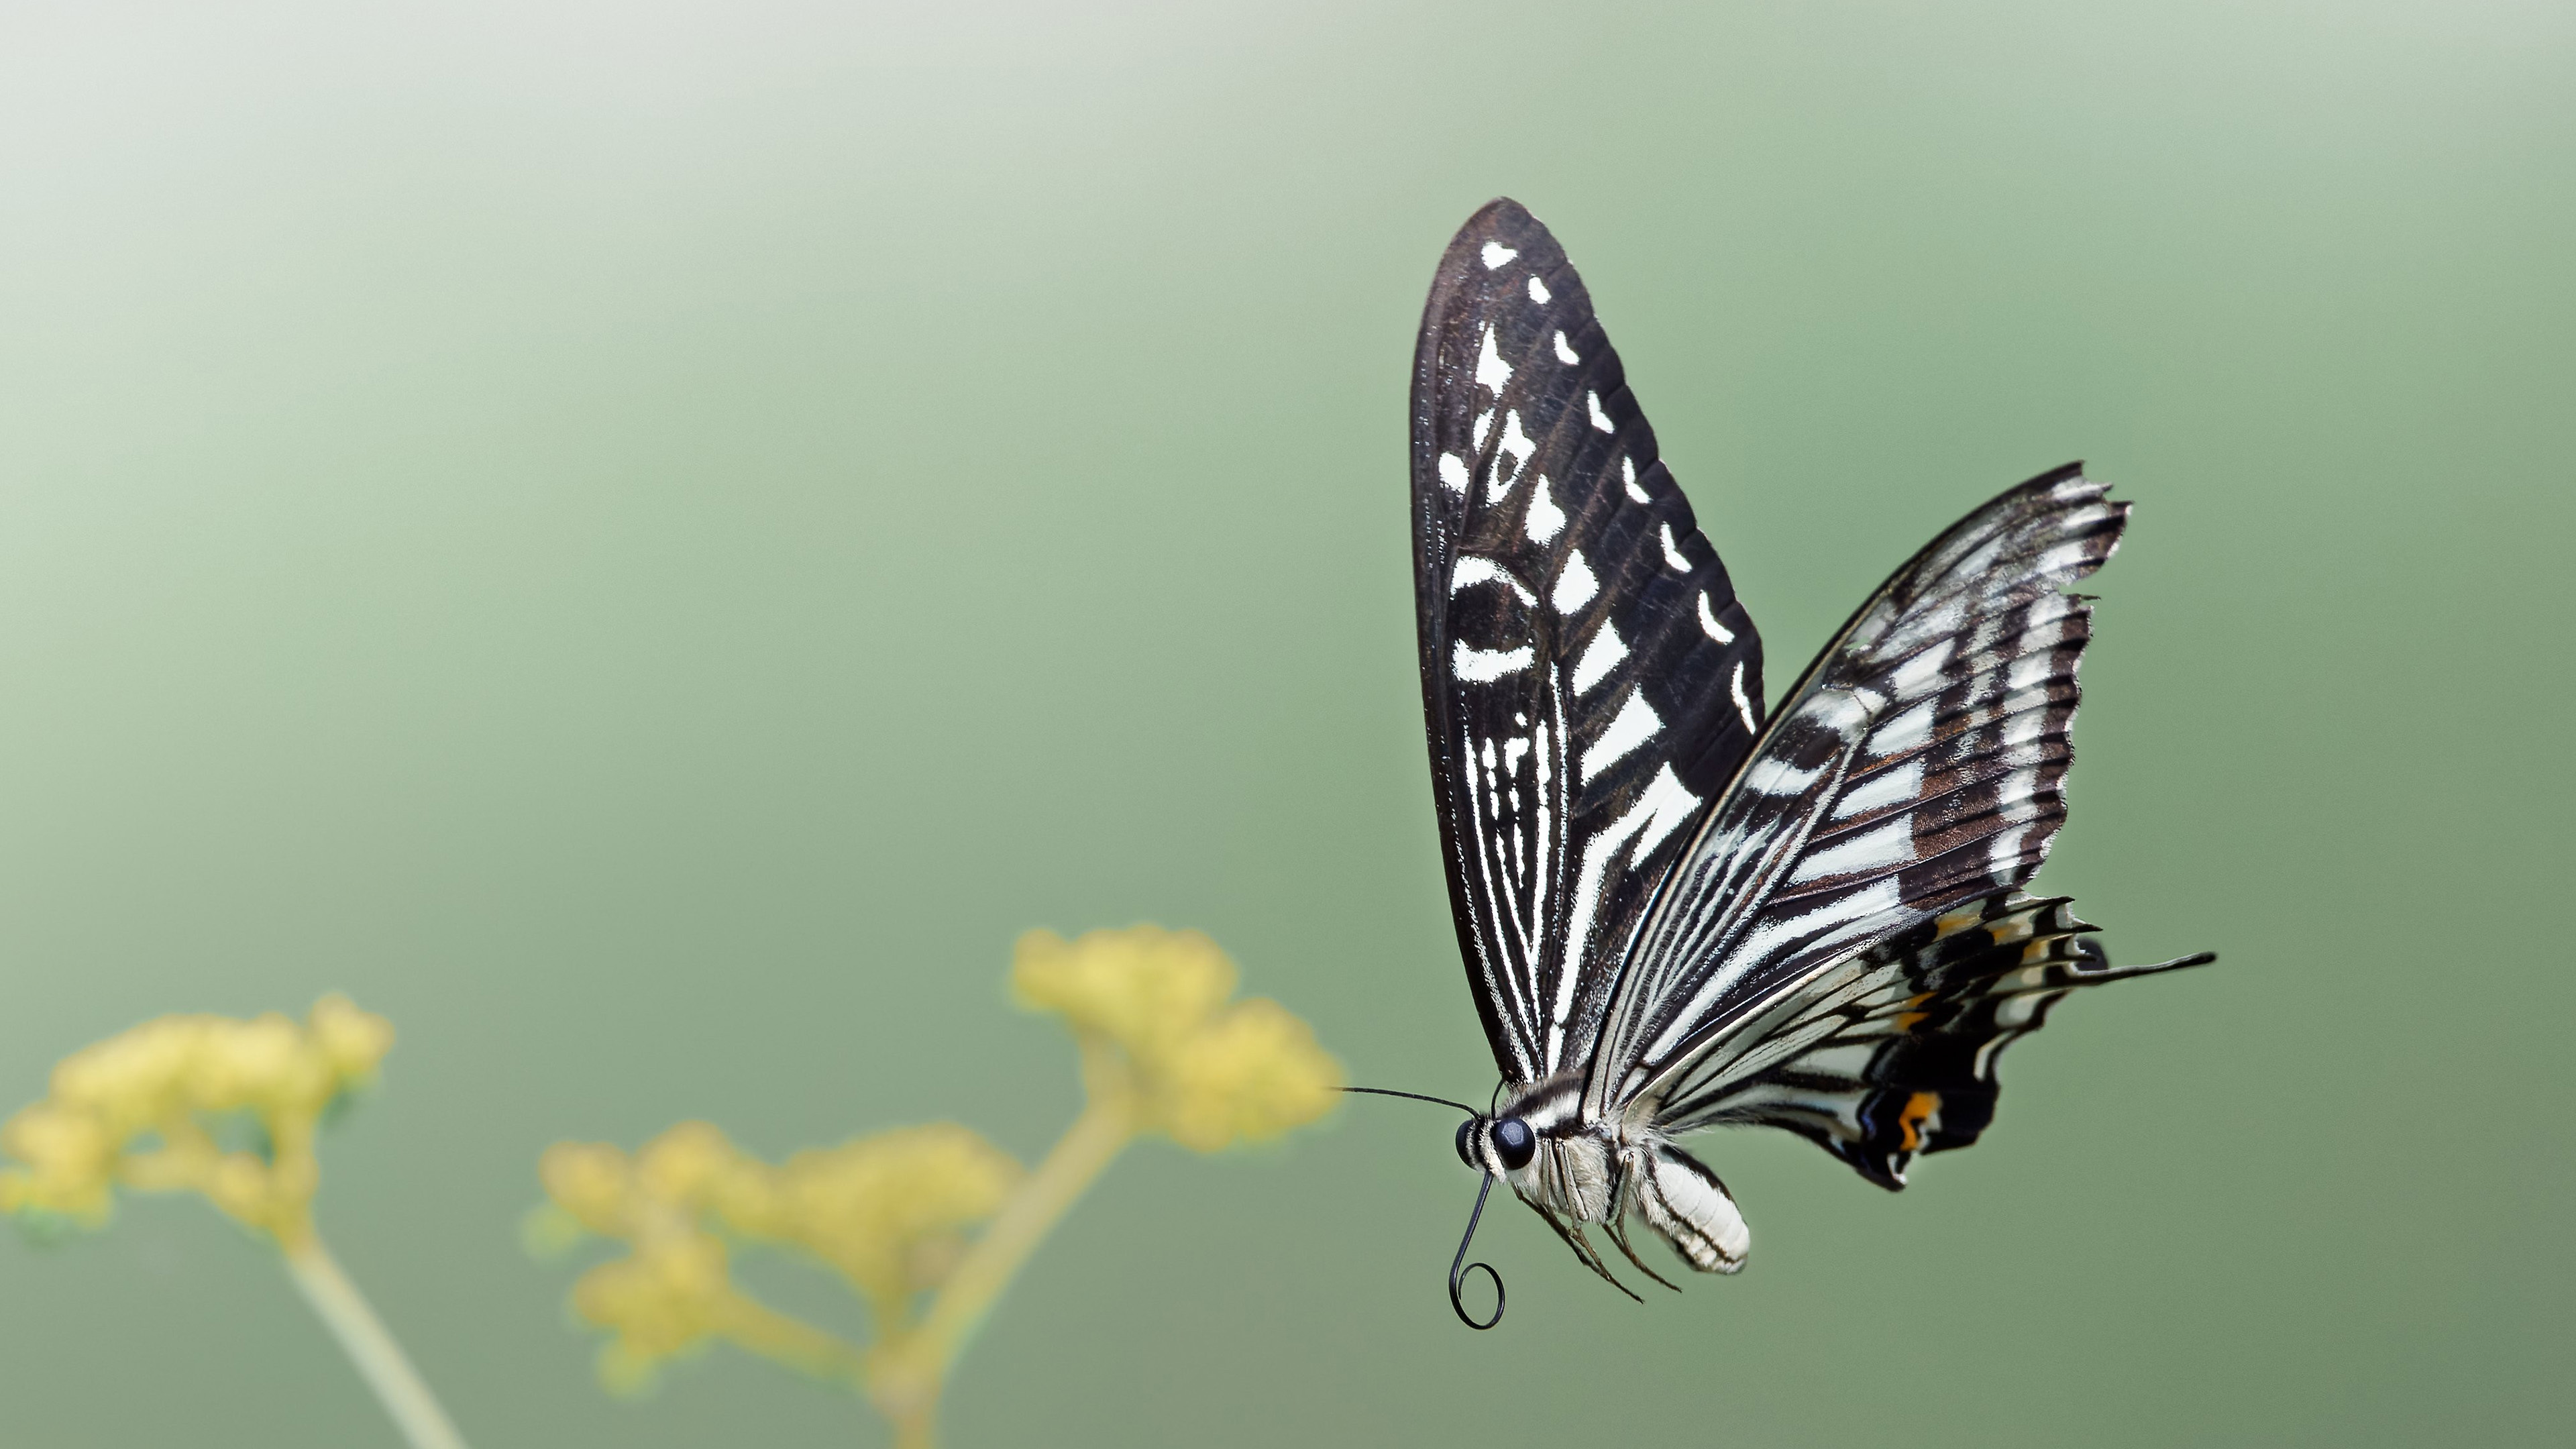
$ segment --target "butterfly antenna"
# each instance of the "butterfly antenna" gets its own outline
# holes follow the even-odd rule
[[[1469,1105],[1438,1097],[1388,1089],[1346,1086],[1341,1089],[1346,1092],[1363,1094],[1380,1095],[1424,1101],[1453,1108],[1466,1113],[1471,1117],[1478,1115],[1476,1109]]]
[[[1465,1261],[1495,1177],[1489,1171],[1482,1175],[1478,1196],[1450,1269],[1448,1289],[1453,1310],[1461,1321],[1474,1330],[1487,1330],[1496,1326],[1503,1315],[1506,1295],[1503,1280],[1490,1264],[1480,1261],[1472,1263]],[[1485,1272],[1496,1291],[1494,1313],[1481,1321],[1470,1314],[1463,1304],[1463,1286],[1468,1274],[1479,1269]],[[1471,1119],[1479,1115],[1474,1107],[1439,1097],[1394,1090],[1362,1087],[1343,1087],[1344,1092],[1405,1098],[1446,1106],[1466,1113]]]
[[[1496,1326],[1505,1311],[1505,1291],[1503,1281],[1490,1264],[1484,1262],[1466,1263],[1466,1255],[1481,1217],[1494,1177],[1489,1171],[1483,1176],[1475,1206],[1455,1256],[1449,1278],[1449,1294],[1453,1309],[1460,1320],[1472,1329],[1488,1330]],[[1469,1314],[1463,1304],[1462,1289],[1467,1273],[1480,1269],[1486,1272],[1496,1291],[1496,1304],[1492,1315],[1480,1321]]]

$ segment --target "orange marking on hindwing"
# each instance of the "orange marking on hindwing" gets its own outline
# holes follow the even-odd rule
[[[1925,992],[1911,997],[1894,1019],[1895,1030],[1900,1034],[1910,1033],[1916,1025],[1928,1018],[1929,1013],[1921,1008],[1933,999],[1935,993]]]
[[[1912,1094],[1900,1114],[1899,1124],[1903,1134],[1902,1150],[1912,1152],[1919,1150],[1920,1137],[1919,1126],[1939,1110],[1940,1094],[1932,1092],[1917,1092]]]

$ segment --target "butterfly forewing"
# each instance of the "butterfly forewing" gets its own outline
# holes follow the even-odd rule
[[[1589,1060],[1619,960],[1658,881],[1762,726],[1761,646],[1725,571],[1663,463],[1580,281],[1549,232],[1517,204],[1497,200],[1468,221],[1441,261],[1418,342],[1411,427],[1418,621],[1428,740],[1456,923],[1480,1012],[1502,1073],[1523,1085]]]
[[[1663,1120],[1760,1065],[1804,1051],[1830,1034],[1811,1008],[1855,975],[1854,957],[1965,903],[2011,891],[2035,872],[2065,814],[2061,788],[2090,610],[2065,587],[2096,569],[2116,547],[2127,509],[2070,466],[2006,492],[1944,534],[1881,587],[1809,667],[1736,782],[1688,846],[1639,937],[1596,1061],[1588,1107],[1605,1113],[1642,1099]]]

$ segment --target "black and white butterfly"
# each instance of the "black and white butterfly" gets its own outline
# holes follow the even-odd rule
[[[2114,552],[2129,510],[2071,464],[2004,492],[1940,535],[1868,597],[1766,716],[1760,638],[1670,472],[1577,275],[1550,232],[1517,203],[1497,199],[1468,220],[1440,262],[1421,328],[1412,390],[1412,487],[1420,660],[1429,751],[1458,942],[1501,1079],[1494,1111],[1473,1113],[1457,1135],[1461,1158],[1508,1183],[1601,1276],[1618,1284],[1586,1230],[1596,1225],[1643,1272],[1628,1229],[1643,1226],[1699,1271],[1736,1272],[1750,1246],[1747,1227],[1724,1183],[1674,1139],[1707,1126],[1768,1124],[1806,1135],[1883,1188],[1901,1188],[1912,1157],[1973,1143],[1994,1113],[1997,1055],[2075,987],[2207,962],[2206,954],[2143,967],[2113,967],[2063,900],[2023,893],[2059,830],[2088,601],[2068,590]]]

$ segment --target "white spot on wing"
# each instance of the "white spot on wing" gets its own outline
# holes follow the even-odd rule
[[[1832,819],[1841,820],[1915,800],[1921,793],[1925,772],[1925,763],[1918,758],[1847,788],[1834,810]]]
[[[1603,771],[1660,732],[1663,721],[1643,697],[1642,690],[1631,693],[1611,723],[1584,754],[1580,767],[1583,781],[1587,786]]]
[[[1875,696],[1865,702],[1861,691],[1829,688],[1811,696],[1798,708],[1800,717],[1849,741],[1858,738],[1871,717]]]
[[[1551,593],[1550,601],[1559,614],[1570,614],[1592,599],[1599,591],[1598,581],[1580,550],[1571,551],[1564,569]]]
[[[2022,769],[2009,774],[1998,791],[1998,813],[2012,827],[1998,833],[1989,850],[1990,873],[1999,881],[2010,882],[2019,869],[2019,858],[2039,811],[2035,796],[2038,780],[2036,770]],[[2043,839],[2040,846],[2044,854],[2047,841]]]
[[[2033,567],[2035,572],[2050,576],[2059,576],[2062,581],[2070,581],[2088,569],[2095,561],[2088,556],[2093,545],[2087,540],[2079,540],[2052,548],[2042,555]]]
[[[2024,768],[2013,771],[1998,789],[1998,811],[2007,821],[2024,822],[2035,818],[2038,812],[2034,800],[2037,783],[2037,770]]]
[[[1485,266],[1490,270],[1497,270],[1518,256],[1517,250],[1505,247],[1495,240],[1487,240],[1481,249],[1481,257]]]
[[[1632,809],[1650,811],[1636,844],[1636,854],[1641,856],[1649,853],[1678,827],[1685,823],[1702,801],[1685,788],[1668,763],[1661,766]]]
[[[1605,618],[1577,665],[1571,683],[1577,695],[1587,693],[1612,671],[1628,655],[1628,649],[1611,622]]]
[[[1528,294],[1533,302],[1544,305],[1552,300],[1551,293],[1537,276],[1533,275],[1527,279]]]
[[[1460,641],[1455,643],[1452,666],[1453,676],[1464,682],[1489,682],[1530,667],[1535,657],[1532,648],[1526,645],[1507,651],[1479,650]]]
[[[1513,368],[1501,359],[1497,348],[1495,329],[1490,323],[1483,332],[1475,375],[1476,382],[1488,388],[1499,397],[1513,375]]]
[[[1871,753],[1880,756],[1891,755],[1915,748],[1929,740],[1937,700],[1927,700],[1874,731],[1867,745]]]
[[[1633,460],[1623,455],[1621,461],[1622,477],[1625,490],[1632,500],[1641,504],[1651,502],[1651,496],[1639,485]]]
[[[1592,425],[1598,430],[1608,433],[1615,433],[1615,424],[1604,411],[1597,392],[1587,392],[1587,401]]]
[[[1997,835],[1989,849],[1989,875],[2000,883],[2009,883],[2017,866],[2021,839],[2028,827],[2015,827]]]
[[[2001,741],[2005,747],[2005,759],[2008,764],[2023,767],[2034,766],[2039,763],[2047,713],[2041,708],[2030,708],[2008,718],[2001,733]]]
[[[1736,662],[1730,682],[1730,693],[1748,732],[1759,735],[1759,730],[1751,704],[1744,687],[1745,662],[1740,659]]]
[[[1757,793],[1778,796],[1794,796],[1815,782],[1822,772],[1822,766],[1803,770],[1783,760],[1765,758],[1755,762],[1746,772],[1744,788]]]
[[[1677,549],[1677,541],[1669,523],[1663,523],[1661,527],[1660,536],[1663,554],[1667,565],[1677,571],[1687,573],[1691,568],[1690,561]]]
[[[1831,876],[1881,870],[1915,860],[1911,816],[1901,816],[1804,857],[1790,877],[1794,884]]]
[[[1580,363],[1580,357],[1570,346],[1565,333],[1558,330],[1554,335],[1553,342],[1555,353],[1561,362],[1568,365],[1574,365]]]
[[[1714,641],[1721,644],[1728,644],[1734,641],[1735,635],[1718,621],[1710,605],[1707,593],[1702,590],[1698,597],[1698,615],[1704,633]]]
[[[2026,654],[2012,662],[2005,675],[2004,688],[2019,692],[2043,684],[2058,674],[2057,661],[2045,650],[2056,641],[2052,638],[2043,641],[2038,647],[2043,651]],[[2025,635],[2023,648],[2033,648],[2032,644]]]
[[[1463,458],[1453,453],[1442,453],[1438,460],[1438,475],[1443,486],[1455,492],[1463,493],[1469,485],[1470,477],[1468,468]]]
[[[1910,698],[1941,681],[1943,667],[1948,661],[1955,647],[1955,640],[1945,638],[1905,660],[1892,672],[1891,683],[1895,697],[1901,699]]]
[[[1547,543],[1561,531],[1566,521],[1566,514],[1553,501],[1546,476],[1541,474],[1532,492],[1525,525],[1528,537],[1542,544]]]
[[[1450,591],[1453,595],[1466,588],[1489,582],[1503,582],[1525,605],[1536,606],[1535,596],[1520,581],[1491,560],[1475,556],[1462,556],[1454,563]]]

